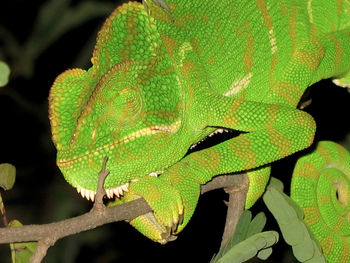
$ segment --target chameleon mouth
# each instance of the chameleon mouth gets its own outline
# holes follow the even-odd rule
[[[108,199],[114,198],[115,196],[119,198],[119,197],[123,196],[125,192],[128,192],[129,183],[125,183],[125,184],[118,186],[114,188],[109,189],[105,189],[106,195]],[[88,199],[86,200],[94,201],[95,199],[96,191],[91,190],[84,188],[80,186],[77,186],[76,189],[77,191],[82,197]]]
[[[153,135],[157,133],[162,132],[174,133],[178,131],[181,126],[181,119],[169,125],[157,125],[139,130],[128,135],[119,140],[117,140],[109,144],[100,147],[96,149],[92,152],[87,152],[83,154],[73,158],[67,159],[57,159],[57,165],[61,168],[69,167],[70,166],[84,158],[88,158],[92,155],[97,155],[99,152],[111,149],[123,143],[128,143],[140,137],[146,136]],[[91,140],[94,141],[95,139],[96,133],[94,131]],[[71,143],[73,143],[77,135],[73,133],[73,138]]]
[[[137,179],[136,179],[131,180],[131,181],[119,186],[115,187],[116,188],[105,189],[106,194],[107,198],[111,199],[115,197],[119,198],[123,196],[125,192],[129,192],[129,188],[130,182],[136,182],[139,180]],[[96,191],[90,190],[82,187],[78,185],[76,188],[77,192],[84,198],[88,200],[93,201],[95,200]],[[151,172],[147,175],[157,177],[165,171],[163,169],[162,171],[156,172]]]

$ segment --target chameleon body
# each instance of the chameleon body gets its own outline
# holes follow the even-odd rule
[[[110,172],[105,181],[104,187],[109,198],[117,196],[117,203],[144,197],[154,211],[130,221],[138,230],[151,239],[163,243],[173,239],[186,225],[194,211],[200,192],[200,186],[216,175],[244,171],[249,175],[249,186],[246,207],[251,207],[261,195],[269,178],[269,163],[287,156],[310,146],[313,141],[316,125],[312,117],[297,107],[303,93],[312,84],[322,79],[333,78],[338,85],[349,86],[350,52],[350,3],[346,1],[274,1],[270,0],[238,1],[205,1],[181,0],[157,1],[147,0],[142,4],[131,2],[118,7],[105,22],[99,33],[91,61],[93,65],[88,70],[76,69],[68,70],[57,77],[50,92],[49,107],[53,141],[57,149],[57,163],[67,181],[85,197],[93,201],[97,185],[97,178],[105,156],[110,157],[106,167]],[[211,147],[185,155],[190,147],[214,132],[219,128],[243,131],[240,135]],[[350,242],[344,237],[346,246]]]

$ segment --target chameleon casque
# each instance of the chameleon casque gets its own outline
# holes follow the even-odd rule
[[[85,198],[94,200],[98,178],[104,158],[108,156],[107,168],[110,172],[105,181],[104,186],[108,198],[118,197],[118,202],[126,202],[143,196],[154,212],[132,220],[131,224],[148,237],[163,244],[173,239],[185,227],[194,211],[200,194],[200,186],[220,174],[247,171],[249,181],[246,208],[251,207],[264,191],[270,172],[268,164],[308,147],[313,143],[316,125],[312,117],[297,106],[305,90],[314,83],[322,79],[332,78],[336,85],[350,87],[350,2],[346,0],[286,0],[282,1],[264,0],[249,0],[245,1],[145,0],[143,4],[130,1],[117,8],[106,21],[99,33],[89,69],[70,69],[59,75],[52,86],[49,98],[49,109],[53,140],[57,149],[57,163],[67,181]],[[319,242],[329,262],[349,262],[349,234],[350,236],[349,191],[350,157],[344,148],[332,142],[320,142],[314,152],[302,158],[296,169],[292,185],[292,196],[303,209],[307,223]],[[208,148],[186,155],[189,148],[221,128],[242,131],[240,135]],[[319,174],[331,167],[326,175]]]

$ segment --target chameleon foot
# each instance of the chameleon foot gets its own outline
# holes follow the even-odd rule
[[[167,181],[162,180],[162,176],[158,177],[152,176],[145,176],[129,184],[129,189],[119,201],[123,203],[143,197],[154,211],[141,216],[140,216],[130,221],[130,224],[134,226],[139,231],[146,236],[151,239],[162,244],[166,244],[167,242],[175,240],[178,227],[183,221],[183,211],[184,209],[181,196],[177,190],[165,182]],[[115,203],[119,202],[117,199]]]

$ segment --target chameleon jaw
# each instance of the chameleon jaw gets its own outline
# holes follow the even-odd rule
[[[129,192],[128,188],[130,183],[128,182],[124,184],[110,189],[105,189],[106,194],[107,198],[111,199],[115,196],[119,198],[124,195],[125,192]],[[78,185],[76,188],[77,192],[81,194],[82,197],[93,202],[95,198],[96,192],[97,191],[90,190],[82,187]],[[156,177],[158,176],[164,172],[164,170],[163,170],[159,172],[153,172],[149,173],[149,176],[153,176]],[[130,181],[133,182],[137,181],[137,179],[134,179]]]
[[[106,194],[107,198],[111,199],[112,198],[115,196],[119,198],[119,197],[123,196],[125,192],[128,192],[129,183],[126,183],[124,184],[114,188],[109,189],[105,189]],[[94,201],[96,193],[96,191],[91,190],[84,188],[80,186],[77,186],[76,189],[77,191],[82,197],[88,199],[86,200]]]

